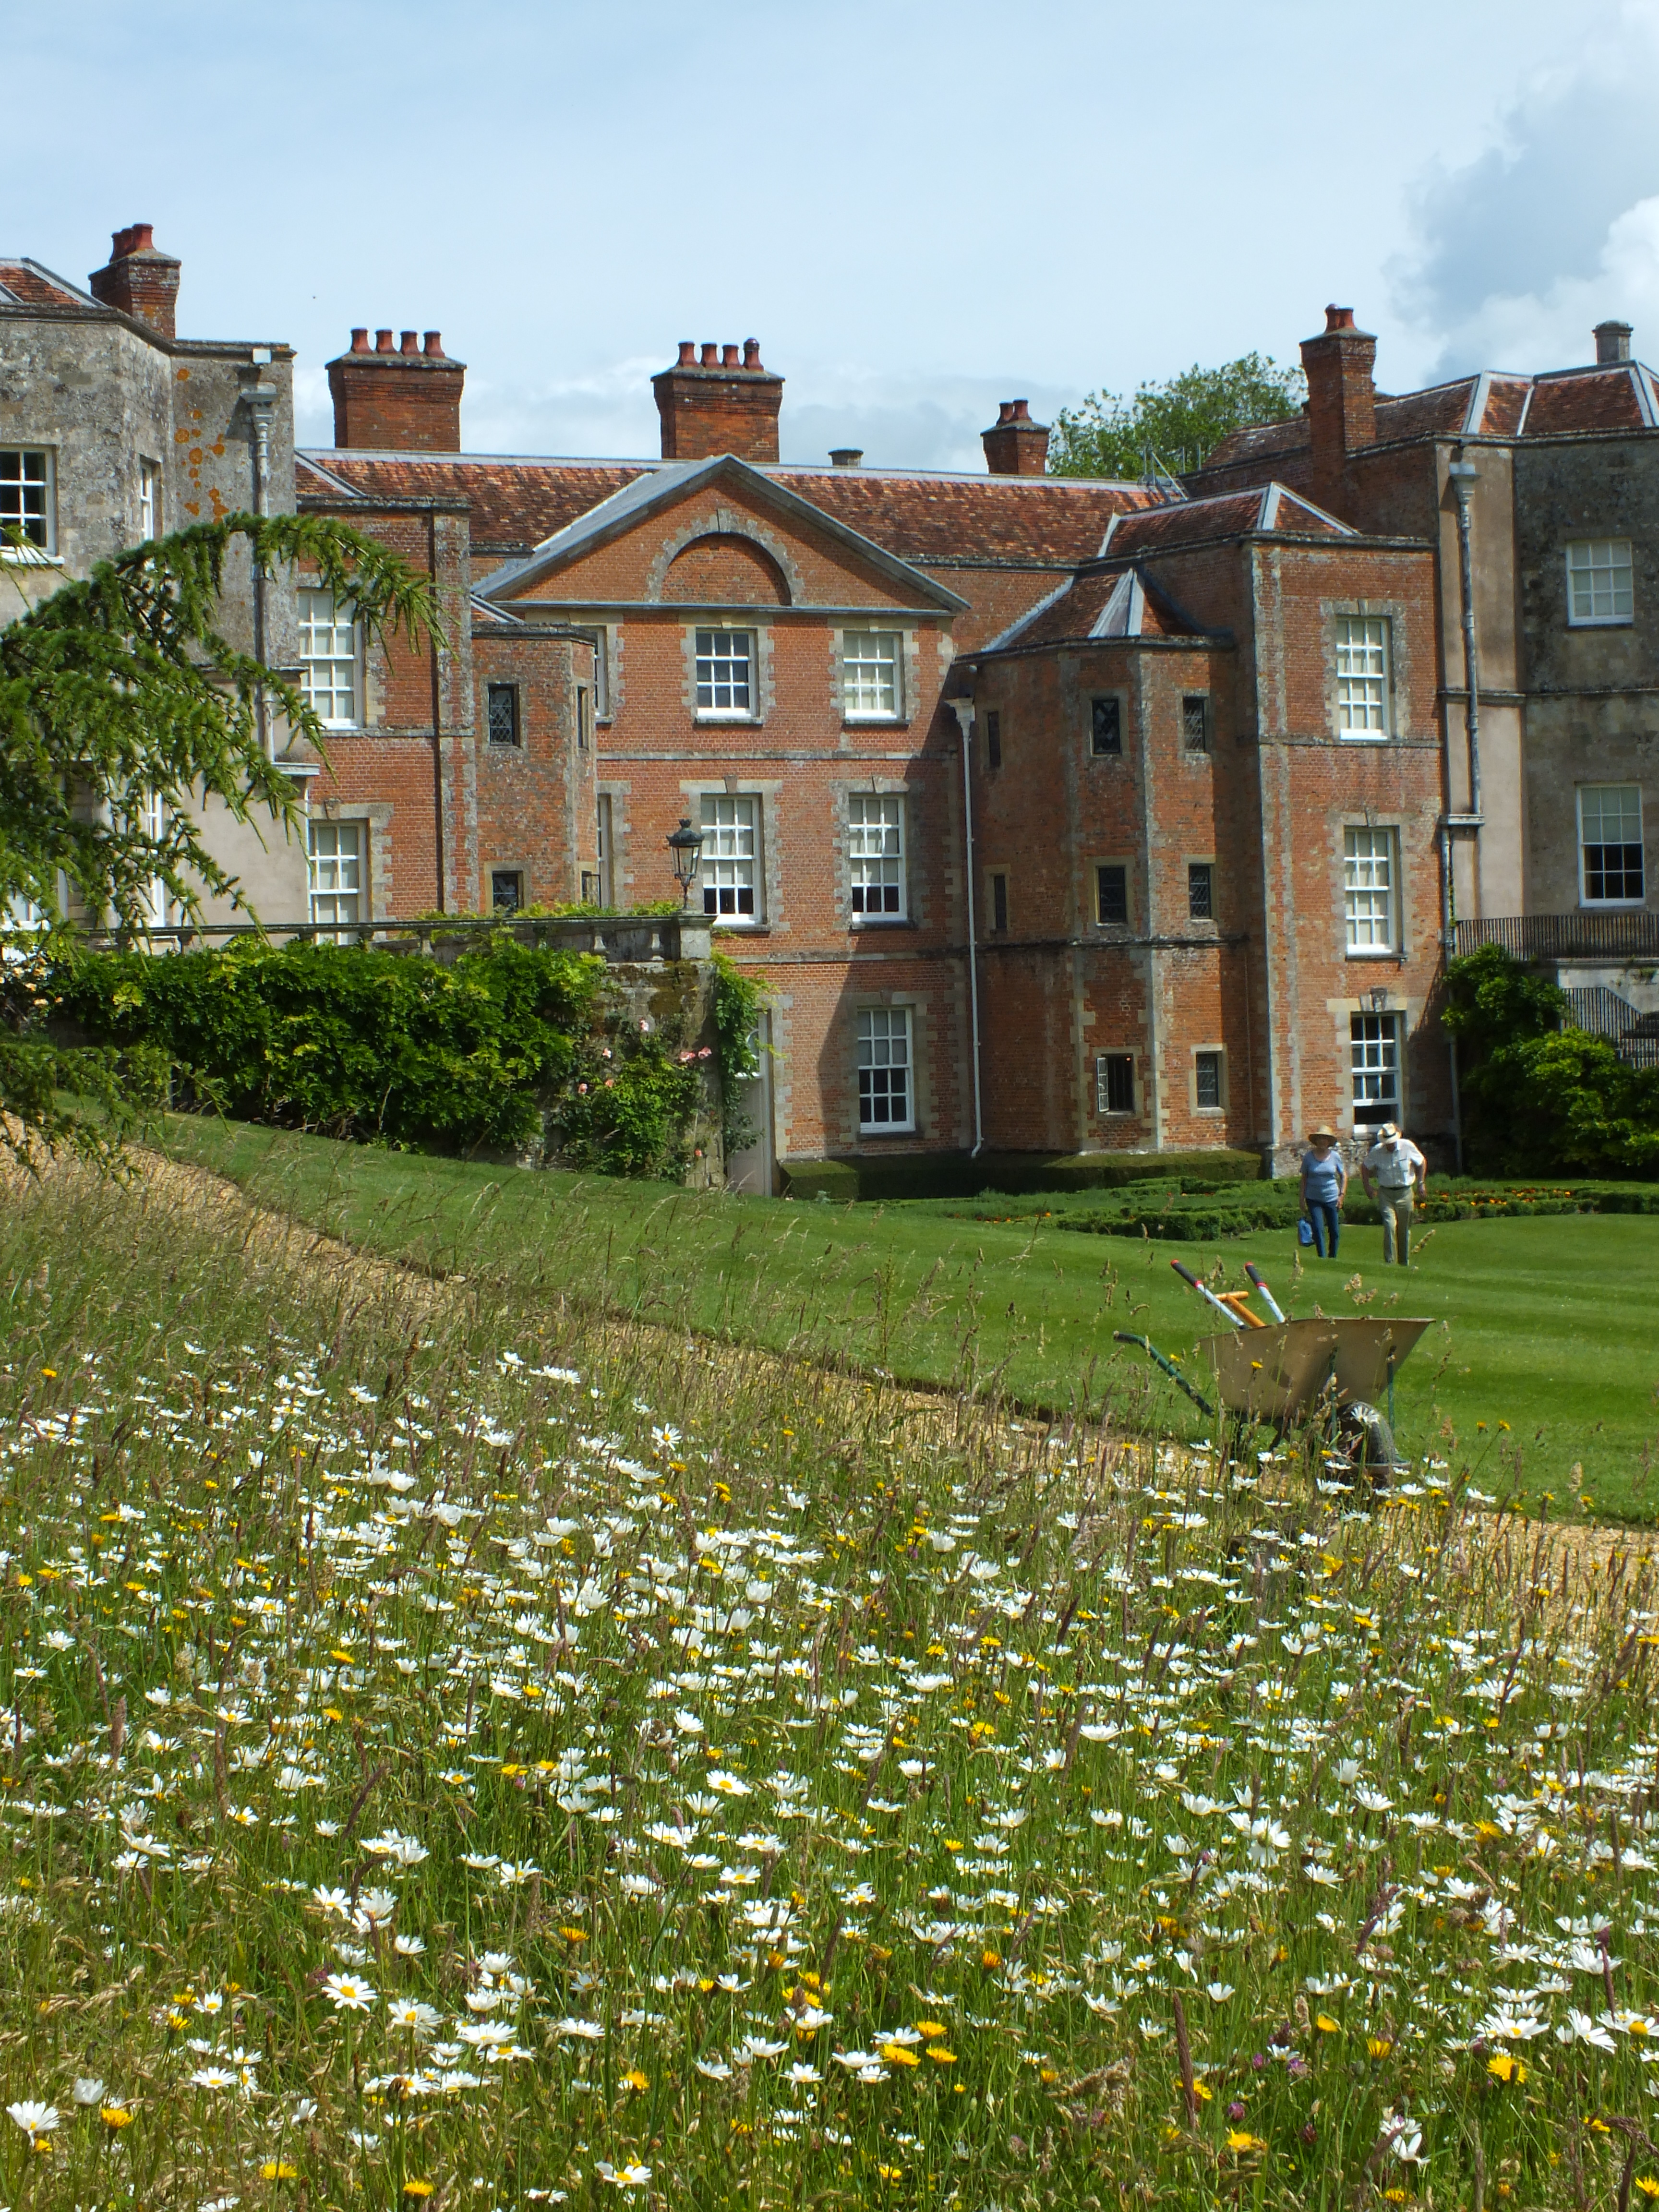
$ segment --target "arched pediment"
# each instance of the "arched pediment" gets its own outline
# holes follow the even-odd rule
[[[674,553],[663,576],[659,594],[662,601],[709,605],[790,605],[793,596],[781,567],[767,549],[743,533],[717,530],[696,536]]]

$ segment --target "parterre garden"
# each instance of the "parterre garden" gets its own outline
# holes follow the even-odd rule
[[[902,2205],[1627,2206],[1658,2194],[1653,1684],[1659,1605],[1646,1559],[1495,1513],[1458,1446],[1380,1506],[1257,1452],[1173,1446],[1156,1395],[1124,1388],[1051,1425],[1009,1419],[989,1389],[923,1403],[893,1383],[689,1333],[667,1307],[623,1322],[520,1265],[434,1279],[164,1184],[62,1175],[5,1194],[1,1459],[1,2046],[9,2109],[0,2186],[12,2206]]]

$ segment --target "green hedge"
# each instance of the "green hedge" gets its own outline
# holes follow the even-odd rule
[[[400,1146],[490,1151],[538,1146],[550,1139],[571,1164],[624,1175],[675,1176],[684,1171],[703,1091],[702,1051],[667,1021],[646,1032],[603,1001],[604,961],[595,956],[526,946],[503,933],[461,954],[453,965],[406,952],[298,942],[278,948],[245,939],[225,950],[154,956],[141,952],[78,952],[53,974],[59,1014],[98,1045],[153,1049],[173,1065],[174,1103],[215,1106],[232,1117]]]

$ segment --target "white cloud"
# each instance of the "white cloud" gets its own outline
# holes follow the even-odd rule
[[[1492,292],[1475,304],[1447,333],[1443,360],[1459,368],[1479,366],[1531,370],[1584,363],[1595,358],[1594,325],[1605,319],[1623,319],[1635,326],[1633,349],[1641,358],[1659,357],[1659,193],[1639,201],[1607,225],[1593,271],[1586,275],[1562,275],[1542,289],[1517,293]]]
[[[1614,0],[1586,11],[1573,61],[1540,72],[1497,117],[1492,144],[1467,163],[1434,166],[1420,178],[1413,197],[1414,244],[1389,267],[1396,307],[1432,352],[1431,375],[1447,375],[1484,366],[1534,370],[1593,359],[1592,325],[1614,316],[1647,327],[1659,352],[1659,266],[1654,214],[1659,175],[1650,120],[1659,102],[1659,0]]]

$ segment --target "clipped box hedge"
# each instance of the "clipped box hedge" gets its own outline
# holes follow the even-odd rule
[[[1262,1173],[1262,1158],[1255,1152],[1221,1149],[1194,1152],[1051,1155],[1027,1152],[937,1153],[789,1162],[780,1167],[783,1194],[790,1198],[836,1202],[971,1198],[990,1191],[1018,1195],[1116,1189],[1146,1182],[1194,1182],[1206,1188],[1259,1182]]]

